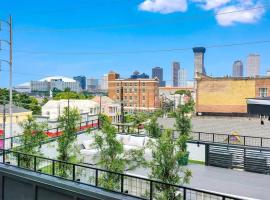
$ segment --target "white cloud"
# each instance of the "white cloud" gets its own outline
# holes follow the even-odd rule
[[[233,25],[236,23],[256,23],[262,17],[265,12],[265,8],[257,9],[251,9],[262,6],[261,3],[262,0],[145,0],[139,5],[139,9],[150,12],[156,12],[160,13],[165,14],[176,12],[183,12],[187,11],[188,7],[188,2],[199,5],[202,9],[207,10],[212,10],[217,13],[218,15],[215,16],[218,23],[223,26],[228,26]],[[227,13],[225,14],[218,14],[219,13]]]
[[[166,14],[176,12],[185,12],[187,9],[187,0],[146,0],[140,4],[139,7],[140,10],[148,11],[153,12],[158,12],[164,14]]]
[[[230,26],[235,24],[236,23],[255,23],[259,20],[260,20],[264,13],[265,13],[265,9],[264,8],[256,9],[247,9],[251,7],[249,7],[244,6],[240,5],[237,6],[230,6],[224,7],[218,10],[216,17],[217,22],[221,25],[224,26]],[[258,4],[253,6],[252,7],[259,7],[260,5]],[[226,13],[227,14],[222,14],[222,13]],[[237,12],[240,11],[241,9],[241,12]]]
[[[217,8],[227,4],[233,0],[192,0],[192,2],[196,3],[200,3],[202,8],[206,10],[216,9]]]

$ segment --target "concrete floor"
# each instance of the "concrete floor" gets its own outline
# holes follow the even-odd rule
[[[193,131],[200,132],[230,134],[235,131],[239,133],[237,134],[249,136],[268,137],[270,138],[270,121],[267,120],[269,119],[264,119],[264,125],[260,125],[260,119],[258,118],[251,118],[251,119],[244,117],[218,117],[194,116],[192,119],[192,127]],[[159,124],[163,126],[165,128],[174,128],[175,119],[171,118],[159,118],[158,120]]]
[[[270,200],[270,176],[261,174],[247,172],[220,168],[214,167],[195,164],[192,164],[187,167],[192,171],[193,178],[192,176],[191,182],[187,186],[194,188],[217,192],[227,194],[239,196],[253,199]],[[138,168],[135,170],[126,173],[130,174],[143,177],[148,177],[149,170],[144,168]]]

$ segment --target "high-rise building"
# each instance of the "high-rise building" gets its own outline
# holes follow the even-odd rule
[[[178,78],[180,67],[180,63],[178,62],[173,62],[172,71],[172,81],[173,87],[178,87]]]
[[[144,73],[140,73],[139,71],[134,71],[132,75],[129,77],[132,79],[137,79],[141,78],[144,79],[148,79],[149,77],[150,76]]]
[[[87,89],[88,91],[93,93],[98,92],[99,88],[99,83],[98,79],[94,78],[88,78],[87,81]]]
[[[78,82],[82,90],[86,90],[86,77],[84,76],[77,76],[72,78],[74,79],[74,80]]]
[[[250,54],[247,59],[247,76],[250,77],[258,76],[260,72],[260,55],[256,54]]]
[[[163,68],[159,67],[156,67],[152,68],[152,78],[158,78],[159,82],[159,86],[161,87],[165,87],[166,86],[166,82],[164,81],[163,80]]]
[[[155,110],[159,107],[159,84],[158,79],[144,79],[140,78],[136,79],[120,79],[119,74],[113,72],[108,74],[108,96],[112,99],[120,102],[123,98],[124,107],[125,111],[129,112],[142,111],[147,111],[151,112]]]
[[[179,73],[179,77],[178,86],[182,87],[186,87],[187,85],[187,70],[183,69],[185,68],[180,68]]]
[[[243,77],[243,65],[242,61],[238,60],[236,61],[235,61],[233,65],[233,69],[232,76],[235,77]]]
[[[194,56],[194,78],[197,78],[197,73],[199,73],[205,75],[206,75],[206,72],[204,64],[204,55],[206,51],[207,50],[203,47],[195,47],[193,48]]]
[[[108,90],[108,74],[104,74],[101,78],[100,83],[100,90],[103,92],[107,92]]]

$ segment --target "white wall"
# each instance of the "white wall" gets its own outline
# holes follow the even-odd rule
[[[188,143],[188,148],[186,149],[190,152],[189,157],[190,160],[202,161],[205,162],[205,145],[198,145],[200,146],[196,145],[198,144]]]

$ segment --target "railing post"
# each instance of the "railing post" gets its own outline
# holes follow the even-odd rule
[[[121,126],[117,125],[118,129],[118,134],[120,131],[120,127]]]
[[[79,125],[80,129],[81,131],[81,123],[82,125],[81,121]]]
[[[244,146],[246,146],[246,136],[244,136]]]
[[[153,198],[153,183],[151,179],[150,181],[150,200],[154,199]]]
[[[73,171],[72,175],[73,173],[72,177],[73,181],[75,181],[76,175],[76,168],[74,167],[76,167],[74,163],[73,165]]]
[[[121,174],[121,193],[125,192],[124,191],[124,176],[125,175]]]
[[[230,142],[230,135],[228,135],[227,138],[227,144],[231,143]]]
[[[95,186],[98,187],[98,169],[96,169],[95,180]]]
[[[11,150],[13,147],[13,137],[11,137]],[[4,141],[5,143],[5,140]]]
[[[260,144],[262,148],[263,144],[263,138],[261,136],[261,144]]]
[[[208,162],[209,158],[209,144],[205,144],[205,165],[208,166],[209,164],[209,160]]]
[[[94,124],[92,119],[91,123],[92,125],[91,124],[92,127],[90,128],[94,128]],[[98,122],[98,127],[99,125],[99,120]]]
[[[5,149],[3,149],[3,164],[5,164]]]
[[[215,136],[216,135],[212,134],[212,140],[213,144],[215,141]]]
[[[130,127],[128,125],[128,134],[130,131]]]
[[[52,166],[52,175],[55,176],[55,161],[53,159],[52,163],[53,161]]]
[[[197,133],[199,134],[198,140],[201,141],[201,132]]]
[[[186,188],[183,188],[183,200],[186,200]]]
[[[36,161],[37,157],[35,155],[34,158],[34,171],[38,170],[37,169],[37,165],[36,167],[37,163],[37,159]]]
[[[17,164],[18,168],[20,165],[20,153],[18,153],[18,157]]]

